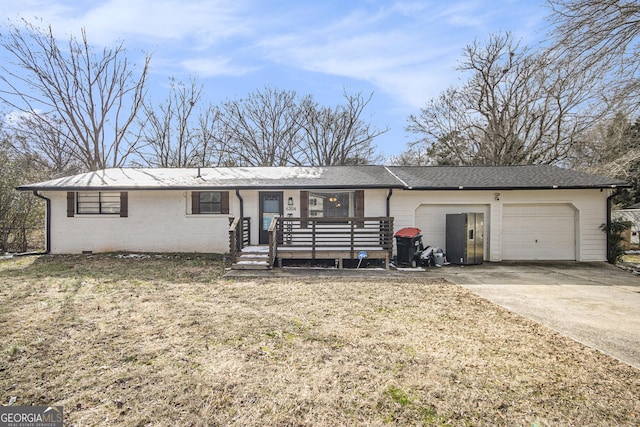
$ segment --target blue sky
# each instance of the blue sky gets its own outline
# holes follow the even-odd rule
[[[195,75],[204,86],[204,101],[216,104],[228,98],[240,98],[265,86],[295,91],[302,96],[311,94],[322,104],[334,106],[342,102],[343,90],[375,94],[362,119],[381,129],[388,127],[390,131],[375,140],[380,153],[389,156],[405,150],[407,142],[414,137],[405,132],[407,118],[448,87],[459,83],[463,77],[456,69],[464,47],[475,39],[485,40],[491,32],[511,31],[526,44],[533,44],[544,38],[545,17],[550,13],[543,0],[433,0],[419,1],[347,0],[299,1],[223,0],[0,0],[4,16],[11,20],[23,18],[36,23],[36,18],[62,36],[79,33],[80,28],[86,28],[90,43],[109,46],[122,39],[134,62],[141,51],[152,54],[149,91],[154,101],[164,101],[170,75],[185,82]]]

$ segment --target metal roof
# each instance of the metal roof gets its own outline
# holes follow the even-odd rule
[[[627,182],[547,165],[528,165],[524,166],[427,166],[423,167],[413,166],[403,167],[365,166],[291,167],[235,167],[213,168],[118,168],[97,171],[21,186],[19,190],[63,191],[102,190],[209,189],[320,189],[395,188],[441,190],[463,189],[482,190],[573,188],[605,188],[628,187]]]
[[[173,189],[249,189],[276,188],[280,189],[293,188],[401,188],[402,184],[383,166],[332,166],[328,167],[232,167],[210,168],[118,168],[101,170],[18,187],[21,190],[56,190],[65,191],[92,190]]]

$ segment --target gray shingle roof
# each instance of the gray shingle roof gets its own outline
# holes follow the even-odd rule
[[[172,189],[286,189],[301,188],[316,189],[399,188],[439,190],[456,189],[497,189],[590,188],[608,188],[629,186],[623,181],[546,165],[530,165],[526,166],[493,166],[463,167],[449,166],[427,167],[343,166],[319,167],[259,167],[201,168],[199,177],[197,168],[115,168],[86,173],[18,187],[21,190],[47,190],[68,191],[91,190]]]
[[[629,186],[626,182],[614,179],[548,165],[524,165],[520,166],[471,166],[401,167],[395,167],[389,168],[411,189],[435,189],[439,190],[454,189],[521,189],[570,188],[601,188],[624,187]]]

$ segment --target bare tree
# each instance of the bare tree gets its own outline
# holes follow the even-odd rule
[[[564,63],[553,61],[546,52],[534,53],[520,46],[509,32],[503,35],[492,35],[486,44],[473,43],[466,48],[460,70],[470,75],[469,80],[461,87],[448,89],[422,109],[420,114],[410,116],[407,129],[421,138],[412,145],[424,146],[434,164],[479,164],[490,165],[548,163],[560,162],[568,156],[579,135],[603,112],[595,106],[587,76],[567,68]]]
[[[630,151],[640,147],[635,147],[629,135],[632,126],[626,114],[619,112],[611,118],[607,118],[602,120],[597,123],[587,132],[583,136],[581,144],[577,145],[573,151],[573,155],[570,162],[573,167],[584,169],[589,169],[598,167],[603,164],[615,161],[623,157],[632,157]],[[615,168],[616,177],[620,175],[621,170]],[[629,161],[626,158],[624,162]]]
[[[194,79],[187,85],[172,81],[171,92],[166,102],[155,107],[149,103],[145,104],[144,143],[139,152],[143,164],[152,166],[173,167],[206,166],[261,166],[366,164],[377,159],[372,140],[385,131],[378,131],[362,120],[362,115],[372,96],[344,94],[345,103],[332,108],[319,105],[310,95],[300,100],[294,91],[290,91],[268,88],[251,93],[244,99],[226,101],[220,106],[210,106],[200,112],[196,120],[195,116],[202,93],[202,88]]]
[[[344,93],[345,103],[332,108],[321,106],[309,95],[300,100],[293,91],[268,88],[250,94],[246,99],[237,101],[228,101],[223,104],[220,112],[222,129],[218,134],[215,145],[219,151],[217,158],[220,164],[231,165],[275,166],[294,165],[333,165],[366,164],[377,160],[373,139],[387,130],[378,131],[362,120],[362,115],[373,95],[366,97],[359,93],[355,95]]]
[[[12,117],[10,121],[14,144],[16,148],[37,163],[42,170],[47,171],[49,177],[58,177],[80,173],[83,169],[83,165],[74,154],[73,147],[70,147],[70,140],[64,136],[62,123],[58,119],[51,117],[45,122],[34,115],[22,115],[18,117]]]
[[[640,118],[632,123],[624,113],[617,113],[614,117],[602,120],[589,132],[585,134],[581,144],[576,147],[575,154],[570,164],[573,168],[580,169],[599,175],[608,176],[624,180],[631,184],[632,188],[625,193],[619,194],[616,199],[617,204],[627,205],[632,204],[640,200]]]
[[[81,39],[71,36],[67,44],[59,44],[50,26],[45,30],[23,21],[24,26],[11,25],[0,43],[13,59],[12,67],[6,63],[2,67],[0,99],[14,109],[29,117],[29,121],[50,135],[55,134],[58,142],[68,148],[87,170],[122,166],[134,151],[138,140],[129,134],[130,127],[134,123],[143,102],[148,67],[150,58],[146,57],[143,67],[136,73],[126,57],[126,51],[122,43],[98,52],[90,44],[85,30],[81,30]],[[43,146],[47,141],[39,141]]]
[[[295,163],[307,165],[332,165],[365,164],[378,160],[375,153],[374,139],[388,129],[378,130],[362,120],[363,111],[372,99],[373,93],[366,97],[361,93],[349,94],[345,91],[343,95],[346,103],[332,108],[319,106],[310,95],[301,102],[301,109],[298,118],[302,133],[301,149]]]
[[[592,89],[600,95],[601,103],[611,111],[610,116],[595,122],[593,128],[584,137],[582,143],[576,146],[571,161],[573,167],[585,169],[590,172],[623,179],[633,186],[628,192],[621,193],[615,198],[618,204],[632,204],[640,199],[640,122],[631,123],[627,118],[636,114],[640,105],[640,63],[638,59],[640,52],[640,3],[636,0],[547,0],[552,12],[550,19],[553,26],[551,32],[552,54],[567,63],[567,67],[589,76]]]
[[[432,164],[426,150],[421,146],[416,144],[398,155],[393,155],[386,159],[385,164],[392,166],[426,166]]]
[[[170,78],[170,92],[165,102],[155,106],[148,102],[144,103],[145,120],[142,126],[145,144],[140,148],[142,160],[150,166],[155,167],[189,167],[203,164],[198,158],[198,143],[195,139],[193,128],[193,116],[197,105],[201,100],[203,89],[196,79],[191,79],[188,84],[177,82],[174,78]]]
[[[553,26],[552,34],[555,54],[574,69],[588,70],[593,74],[605,74],[607,78],[600,90],[607,94],[606,101],[620,108],[620,103],[631,102],[633,109],[638,108],[640,93],[640,63],[638,59],[640,52],[640,2],[633,0],[548,0],[552,13],[550,20]]]
[[[284,166],[290,164],[300,141],[300,129],[297,116],[299,112],[296,101],[296,92],[267,88],[252,93],[245,99],[227,101],[221,105],[222,122],[224,135],[222,139],[230,143],[229,162],[239,166]]]
[[[430,100],[426,107],[422,109],[419,116],[411,115],[409,118],[408,131],[420,136],[418,140],[410,144],[408,151],[399,155],[404,159],[404,163],[410,162],[416,164],[411,159],[418,161],[418,157],[410,153],[422,153],[421,163],[445,165],[469,164],[474,163],[474,154],[480,148],[477,141],[464,139],[464,132],[473,128],[473,121],[465,106],[466,101],[464,89],[458,89],[452,87],[440,94],[438,98]]]
[[[195,157],[199,166],[208,166],[215,167],[235,165],[232,145],[229,134],[224,132],[224,128],[222,120],[222,114],[220,110],[217,106],[210,105],[198,115],[198,126],[194,132],[194,138],[196,145]]]

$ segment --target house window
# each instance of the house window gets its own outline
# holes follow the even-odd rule
[[[347,192],[309,192],[309,217],[324,218],[334,218],[355,217],[355,191],[349,191]]]
[[[220,192],[199,192],[199,211],[204,214],[209,213],[213,213],[217,214],[221,213],[221,196]]]
[[[229,214],[229,199],[228,192],[214,191],[201,191],[197,192],[192,192],[192,214]]]
[[[120,214],[121,208],[121,192],[76,192],[76,212],[79,214],[103,214],[107,215],[114,214]]]

